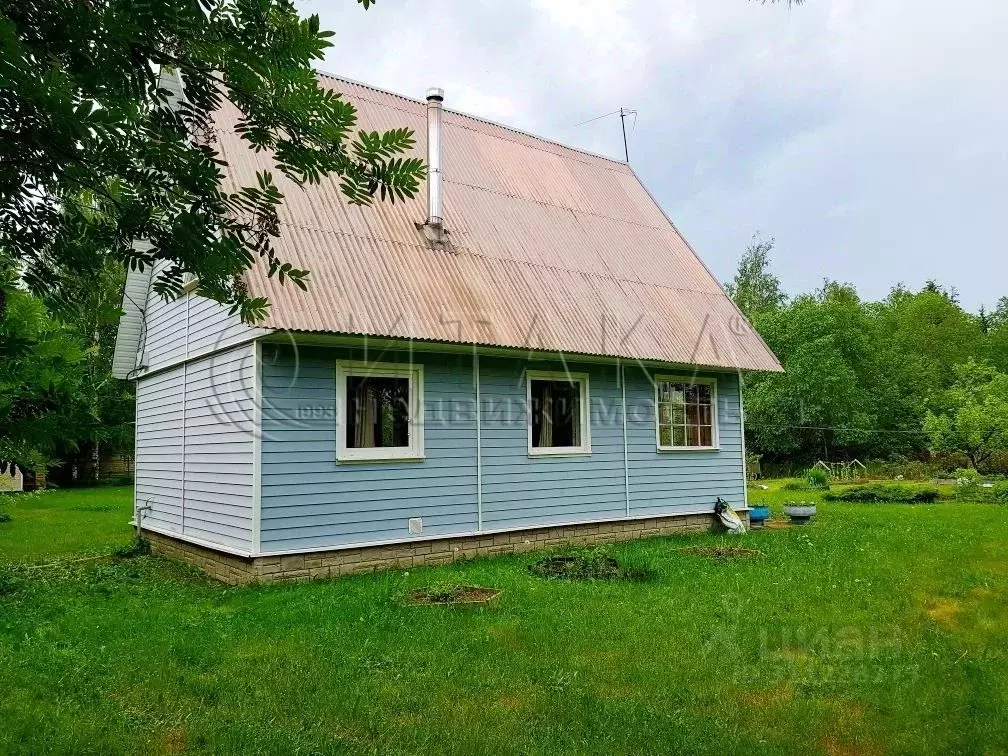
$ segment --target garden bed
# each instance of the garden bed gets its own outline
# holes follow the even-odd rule
[[[717,546],[699,546],[680,549],[684,553],[719,560],[725,560],[745,558],[752,558],[762,556],[762,552],[757,549],[753,549],[739,546],[725,545]]]
[[[437,585],[433,586],[422,587],[411,590],[404,601],[409,605],[443,605],[484,604],[496,598],[500,594],[500,590],[476,586],[456,585]]]
[[[644,563],[623,563],[611,556],[597,553],[551,556],[535,562],[528,569],[537,576],[550,579],[571,580],[626,580],[637,581],[650,578],[654,571],[651,565]]]

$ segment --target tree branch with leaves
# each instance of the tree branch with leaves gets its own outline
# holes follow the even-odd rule
[[[168,299],[179,294],[188,273],[198,277],[199,293],[230,305],[248,323],[263,318],[269,303],[249,296],[241,276],[261,259],[269,275],[305,288],[309,274],[280,257],[273,244],[281,232],[278,210],[285,198],[269,172],[258,172],[254,186],[229,187],[224,176],[228,162],[215,148],[220,111],[229,103],[240,113],[233,127],[253,150],[271,152],[278,171],[299,186],[318,183],[324,176],[337,175],[344,196],[350,204],[366,205],[376,198],[394,202],[415,194],[426,171],[421,159],[404,156],[416,143],[410,129],[355,133],[356,109],[337,92],[320,86],[312,66],[331,45],[331,33],[320,29],[318,17],[301,18],[290,0],[28,0],[4,3],[0,24],[0,254],[17,266],[30,289],[43,294],[61,290],[68,275],[98,271],[110,258],[133,268],[161,263],[154,289]],[[176,72],[184,88],[184,99],[163,85],[162,72]],[[134,246],[136,240],[148,240],[151,248]]]

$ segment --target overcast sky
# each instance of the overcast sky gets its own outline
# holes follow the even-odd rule
[[[973,310],[1008,294],[1008,257],[1004,234],[1008,208],[1008,10],[1006,0],[810,0],[804,7],[764,6],[744,0],[550,0],[487,3],[434,0],[381,0],[366,12],[351,0],[300,3],[303,13],[317,13],[336,36],[322,69],[420,99],[429,85],[446,89],[446,106],[619,159],[624,153],[617,115],[577,127],[578,122],[624,107],[639,111],[630,139],[630,162],[696,250],[722,280],[728,280],[754,231],[776,237],[775,270],[790,293],[819,286],[824,277],[854,282],[865,297],[882,298],[897,280],[915,288],[930,278],[959,289],[964,305]]]

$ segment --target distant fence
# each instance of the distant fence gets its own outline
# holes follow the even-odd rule
[[[856,459],[844,462],[826,462],[820,459],[814,467],[824,469],[830,474],[831,478],[838,480],[857,479],[865,477],[867,473],[867,466]]]

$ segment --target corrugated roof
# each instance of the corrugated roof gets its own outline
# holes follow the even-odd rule
[[[335,177],[302,190],[273,171],[284,196],[278,250],[285,259],[312,272],[307,293],[267,277],[260,266],[247,275],[250,292],[271,300],[265,327],[298,331],[342,333],[541,350],[753,370],[780,370],[778,362],[627,165],[446,109],[443,129],[444,215],[453,250],[431,249],[416,224],[426,220],[426,191],[404,202],[378,202],[363,208],[346,205]],[[358,108],[359,127],[370,131],[409,126],[417,135],[416,156],[426,154],[426,103],[320,74],[321,85],[339,91]],[[218,144],[235,183],[254,182],[254,171],[273,168],[269,154],[252,152],[229,126],[236,113],[222,114]]]

